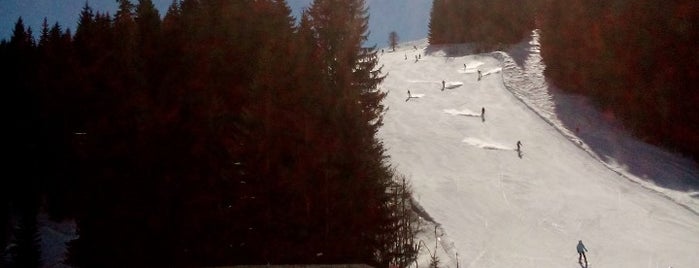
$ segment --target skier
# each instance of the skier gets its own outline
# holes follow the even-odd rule
[[[405,55],[405,60],[407,60],[407,52]]]
[[[408,92],[407,90],[408,96],[405,101],[406,102],[412,98],[410,91],[409,89]]]
[[[485,112],[485,108],[483,107],[482,106],[481,117],[484,117]]]
[[[579,263],[583,264],[581,260],[584,258],[585,262],[586,265],[587,263],[587,261],[585,253],[586,252],[588,251],[584,245],[580,239],[577,245],[577,251],[579,254]]]
[[[522,145],[521,141],[517,141],[517,151],[520,152],[521,152],[521,145]]]
[[[442,89],[440,90],[444,91],[445,87],[445,82],[443,79],[442,84]]]
[[[464,64],[464,70],[468,69],[467,68],[466,64]]]
[[[477,71],[478,75],[478,81],[480,81],[482,76],[482,74],[480,70]]]

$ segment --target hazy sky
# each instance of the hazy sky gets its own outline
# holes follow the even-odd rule
[[[376,44],[380,47],[387,47],[388,33],[395,30],[403,42],[427,37],[427,27],[432,0],[366,0],[370,10],[370,20],[369,25],[371,34],[366,45]],[[63,28],[69,28],[74,33],[80,11],[85,4],[85,0],[0,0],[0,39],[9,39],[18,17],[22,17],[26,26],[31,27],[36,37],[45,16],[51,26],[58,21]],[[108,12],[113,15],[117,7],[116,0],[88,0],[89,5],[96,11]],[[301,10],[309,5],[312,0],[287,0],[297,17]],[[152,0],[162,17],[173,0]],[[139,0],[131,0],[135,3]]]

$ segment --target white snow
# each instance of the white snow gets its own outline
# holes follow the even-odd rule
[[[40,238],[41,252],[42,267],[71,267],[63,263],[67,256],[67,243],[77,238],[77,226],[75,220],[67,220],[59,222],[56,222],[49,219],[47,213],[40,213],[38,216],[38,222]]]
[[[455,109],[444,109],[443,111],[448,114],[454,115],[457,116],[463,116],[480,117],[481,115],[477,113],[475,113],[468,109],[457,110]]]
[[[508,147],[499,143],[490,141],[484,141],[476,138],[468,137],[462,140],[463,143],[483,149],[494,150],[515,150],[514,148],[510,147]]]
[[[410,179],[416,199],[438,226],[438,254],[442,267],[461,267],[580,267],[575,247],[581,239],[589,250],[586,257],[597,267],[695,267],[699,261],[699,192],[683,183],[699,178],[699,169],[693,162],[635,140],[615,123],[591,107],[583,97],[567,95],[547,85],[544,79],[537,38],[535,33],[532,39],[503,52],[469,55],[467,46],[444,46],[427,48],[426,40],[414,41],[399,51],[382,55],[380,61],[388,75],[381,88],[388,94],[384,103],[389,107],[379,134],[396,169]],[[434,227],[427,226],[418,238],[422,241],[420,267],[429,264],[427,248],[434,252]],[[416,102],[406,100],[406,90],[427,95]],[[458,87],[441,91],[441,80],[461,83]],[[517,141],[522,141],[521,157],[515,149]],[[419,61],[409,60],[420,52],[423,58]],[[476,73],[468,70],[480,70],[483,76],[479,82]],[[483,107],[486,111],[483,119],[478,112]]]
[[[462,82],[453,81],[451,82],[445,82],[445,88],[448,89],[453,89],[464,85],[463,84]]]

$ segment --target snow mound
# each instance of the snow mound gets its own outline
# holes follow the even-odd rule
[[[448,89],[453,89],[458,87],[463,86],[463,82],[446,82],[445,84],[445,88]]]
[[[464,63],[464,68],[461,68],[457,70],[458,73],[465,74],[477,73],[479,67],[485,63],[481,61],[472,61],[465,64]]]
[[[467,109],[458,110],[454,109],[444,109],[443,111],[448,114],[456,116],[463,116],[480,117],[480,114],[474,112]]]
[[[467,70],[468,69],[475,69],[486,63],[479,61],[472,61],[465,64]]]
[[[477,69],[460,69],[456,71],[459,73],[462,74],[468,74],[477,73]]]
[[[491,142],[487,142],[476,138],[471,137],[467,137],[462,140],[463,143],[480,148],[488,150],[516,150],[513,148],[502,145],[498,143]]]
[[[441,83],[441,81],[433,80],[407,80],[407,82],[412,83]]]
[[[498,68],[493,68],[489,70],[482,72],[482,76],[485,76],[500,72],[502,71],[502,67],[496,67]]]

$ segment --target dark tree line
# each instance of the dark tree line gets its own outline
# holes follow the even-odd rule
[[[434,0],[429,24],[429,40],[431,44],[462,43],[476,43],[482,49],[498,48],[499,44],[509,44],[518,42],[536,27],[541,29],[542,55],[547,66],[545,73],[549,79],[563,89],[590,96],[600,108],[622,121],[626,127],[643,140],[668,147],[699,160],[699,114],[694,111],[699,99],[699,57],[695,47],[699,42],[699,2],[686,0],[666,1],[651,0],[633,1],[536,0],[522,1]]]
[[[689,0],[663,1],[654,0],[620,1],[559,0],[547,2],[541,16],[542,55],[547,65],[546,76],[564,89],[590,96],[600,107],[621,120],[627,128],[646,141],[667,146],[699,160],[699,113],[695,112],[699,99],[699,54],[696,47],[699,42],[699,2]]]
[[[469,43],[474,43],[483,49],[492,49],[500,45],[516,43],[528,36],[534,28],[535,16],[538,0],[517,1],[513,0],[434,0],[430,16],[428,37],[430,44]]]
[[[414,256],[412,212],[406,212],[407,189],[396,181],[381,142],[376,137],[385,109],[381,102],[386,95],[377,89],[383,78],[374,48],[361,47],[367,35],[368,14],[363,0],[314,0],[297,24],[284,0],[175,0],[162,19],[150,0],[118,0],[119,8],[115,15],[96,12],[86,4],[81,12],[75,33],[44,22],[38,43],[19,19],[11,39],[0,44],[8,136],[5,141],[9,170],[0,187],[0,246],[13,245],[8,265],[26,267],[37,266],[36,211],[44,208],[53,219],[75,218],[80,238],[70,242],[68,263],[83,267],[184,266],[284,263],[364,263],[385,267],[390,262],[408,263]]]

